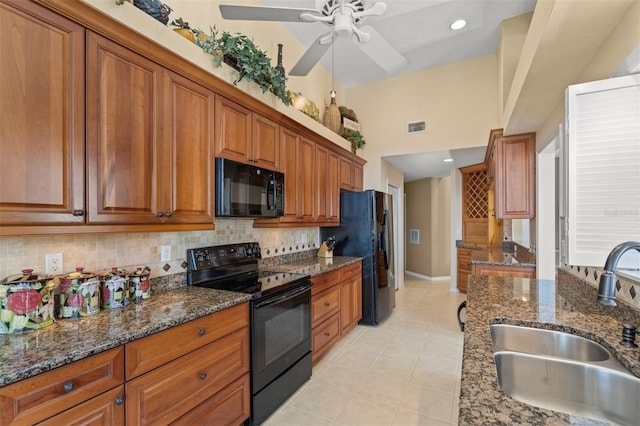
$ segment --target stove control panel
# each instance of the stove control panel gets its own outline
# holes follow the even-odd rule
[[[241,243],[206,247],[187,250],[188,270],[200,270],[235,264],[248,260],[261,258],[261,250],[258,242],[251,242],[249,243]]]

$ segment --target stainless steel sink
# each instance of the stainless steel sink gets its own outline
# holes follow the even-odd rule
[[[595,342],[578,336],[563,332],[503,324],[492,324],[490,328],[494,352],[503,351],[512,351],[540,355],[546,355],[580,361],[605,361],[611,359],[611,355],[607,349]]]
[[[494,353],[499,383],[503,391],[518,401],[543,408],[580,416],[592,419],[637,426],[640,422],[640,379],[619,369],[608,368],[593,363],[581,362],[558,358],[528,354],[517,352],[501,351]]]

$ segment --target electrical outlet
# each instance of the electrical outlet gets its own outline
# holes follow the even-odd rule
[[[169,245],[163,245],[161,248],[161,261],[163,262],[172,260],[171,259],[171,246]]]
[[[63,256],[61,252],[56,254],[46,254],[45,257],[46,269],[46,273],[51,274],[59,274],[63,273]]]

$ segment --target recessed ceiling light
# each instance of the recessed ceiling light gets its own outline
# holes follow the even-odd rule
[[[462,19],[459,19],[450,24],[450,28],[453,30],[459,30],[465,27],[467,23],[466,21]]]
[[[454,162],[454,159],[450,158],[446,158],[448,159],[445,159],[442,161],[447,162]]]

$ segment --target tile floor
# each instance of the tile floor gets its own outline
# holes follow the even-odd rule
[[[405,288],[396,293],[396,307],[390,317],[379,327],[359,326],[337,344],[331,352],[314,367],[311,379],[265,422],[264,426],[301,425],[308,426],[339,425],[343,426],[404,425],[458,425],[458,399],[460,382],[463,338],[457,323],[456,308],[466,296],[449,291],[450,281],[428,281],[405,277]]]

